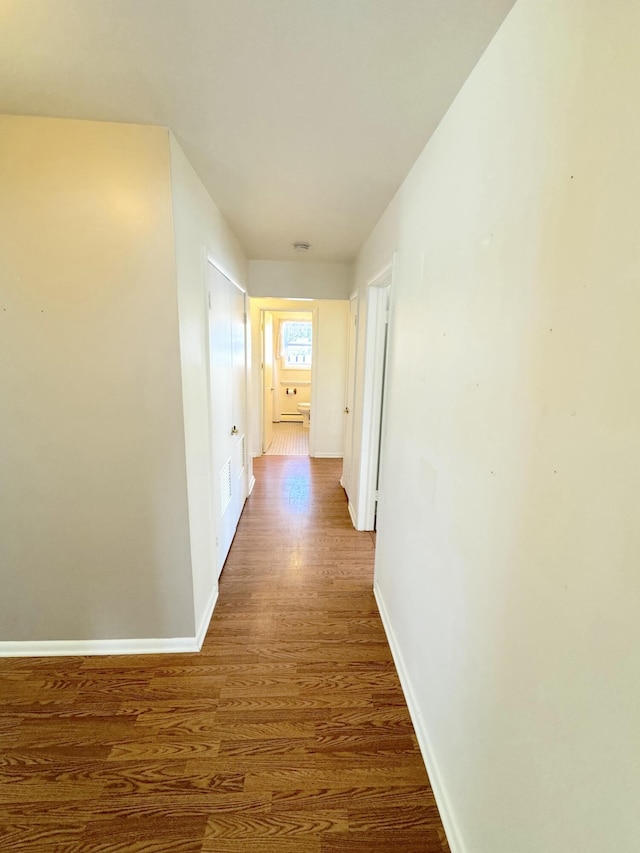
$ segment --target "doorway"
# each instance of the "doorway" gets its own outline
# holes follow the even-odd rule
[[[351,513],[356,529],[364,531],[376,531],[378,515],[378,500],[384,474],[383,453],[384,449],[385,399],[386,378],[390,336],[392,281],[392,266],[390,265],[368,285],[364,356],[364,368],[362,382],[362,434],[357,481],[352,472],[349,480],[350,496],[357,495],[357,511]],[[351,471],[355,467],[351,460]]]
[[[313,340],[313,313],[302,311],[281,311],[262,309],[261,316],[262,396],[262,452],[266,455],[296,455],[309,456],[310,438],[313,420],[312,406]]]

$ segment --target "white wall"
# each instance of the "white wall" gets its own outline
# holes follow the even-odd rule
[[[246,289],[247,265],[242,249],[173,136],[170,135],[171,176],[182,368],[182,378],[190,529],[196,625],[199,633],[204,629],[217,593],[217,575],[216,570],[209,428],[208,367],[208,309],[206,299],[206,270],[208,256],[233,281]]]
[[[454,850],[470,853],[631,853],[640,849],[640,648],[638,637],[640,590],[640,397],[637,393],[639,286],[640,113],[638,106],[640,8],[637,4],[520,0],[484,55],[360,255],[356,274],[363,304],[368,283],[397,248],[376,583]]]
[[[352,292],[353,272],[351,264],[304,261],[281,261],[253,260],[249,263],[249,289],[252,297],[267,297],[329,299],[347,299]]]
[[[189,538],[171,210],[168,133],[161,128],[0,116],[0,389],[0,642],[190,637],[194,634]]]
[[[319,300],[298,302],[294,300],[251,298],[250,309],[253,360],[252,365],[252,389],[249,409],[251,424],[251,454],[260,455],[261,418],[260,313],[262,309],[272,311],[311,311],[316,318],[314,330],[315,337],[314,348],[315,365],[312,371],[312,431],[313,445],[310,449],[311,455],[323,457],[341,457],[343,450],[343,429],[347,349],[347,329],[349,305],[347,300]]]

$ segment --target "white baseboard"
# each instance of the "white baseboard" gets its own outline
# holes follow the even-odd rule
[[[358,529],[356,521],[356,517],[354,509],[352,504],[350,500],[348,502],[348,510],[353,526],[356,530]]]
[[[313,455],[314,458],[343,458],[343,452],[315,452]]]
[[[75,656],[173,653],[198,652],[199,648],[195,637],[155,638],[132,639],[27,641],[0,642],[0,658],[5,657]]]
[[[466,853],[466,850],[438,769],[429,737],[423,721],[419,707],[412,690],[408,674],[387,613],[379,587],[375,582],[374,593],[379,611],[395,664],[423,759],[428,773],[431,785],[450,848],[452,853]]]
[[[213,590],[206,608],[203,615],[195,640],[198,652],[200,651],[206,635],[213,613],[218,598],[219,590],[217,582]]]
[[[218,588],[216,584],[206,608],[196,637],[81,640],[19,641],[0,642],[0,658],[15,657],[82,656],[107,655],[131,655],[144,654],[200,652],[218,597]]]
[[[248,486],[248,496],[250,496],[256,483],[255,476],[252,475]]]

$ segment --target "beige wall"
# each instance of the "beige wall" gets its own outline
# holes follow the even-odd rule
[[[353,270],[351,264],[304,261],[283,261],[251,260],[249,264],[249,289],[252,297],[319,299],[346,299],[351,295],[353,280]]]
[[[0,116],[0,389],[0,531],[0,641],[186,637],[194,634],[177,310],[170,193],[168,132],[161,128]]]
[[[196,626],[199,633],[204,629],[217,589],[214,517],[210,451],[208,369],[208,311],[206,299],[206,265],[209,256],[221,270],[236,283],[246,288],[247,264],[242,249],[173,136],[170,135],[171,177],[182,369],[182,380],[190,529]]]
[[[484,55],[359,257],[357,273],[363,319],[366,285],[397,250],[376,573],[376,584],[455,853],[595,853],[640,850],[640,767],[638,603],[640,599],[640,396],[636,394],[640,306],[638,225],[640,114],[638,108],[640,8],[637,4],[520,0]]]
[[[299,421],[303,420],[297,409],[298,403],[311,403],[311,370],[284,370],[280,369],[278,376],[278,415],[286,414],[296,416]],[[287,395],[287,388],[295,389],[295,395]]]

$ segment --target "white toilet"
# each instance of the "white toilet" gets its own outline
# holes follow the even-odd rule
[[[303,420],[302,423],[303,429],[310,429],[310,403],[298,403],[297,406],[298,411],[302,416]]]

